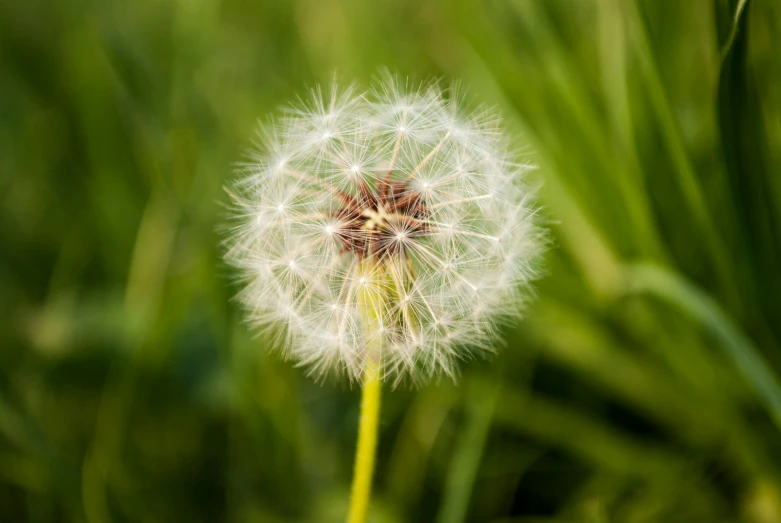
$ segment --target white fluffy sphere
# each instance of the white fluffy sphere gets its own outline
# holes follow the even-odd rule
[[[434,84],[408,90],[393,79],[385,79],[376,89],[364,93],[352,88],[313,91],[311,98],[261,129],[257,148],[230,191],[234,200],[236,225],[229,234],[227,259],[239,268],[245,285],[240,296],[254,325],[274,327],[282,339],[275,341],[290,356],[319,375],[335,371],[359,379],[367,364],[379,364],[386,379],[420,378],[442,372],[452,376],[457,372],[456,361],[491,349],[499,322],[519,315],[544,244],[536,219],[532,193],[522,180],[530,166],[517,162],[508,149],[496,117],[488,111],[465,113],[456,98]]]

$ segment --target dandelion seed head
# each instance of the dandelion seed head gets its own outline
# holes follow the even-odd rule
[[[226,241],[228,261],[237,266],[245,284],[240,295],[251,323],[263,327],[274,327],[284,352],[316,374],[344,373],[358,380],[368,360],[367,346],[380,346],[384,377],[395,381],[410,376],[415,380],[441,373],[456,376],[460,360],[491,351],[500,324],[521,314],[532,281],[538,277],[538,260],[545,244],[532,194],[522,175],[533,166],[518,164],[495,115],[486,110],[467,111],[457,96],[435,84],[410,88],[394,78],[386,78],[370,91],[360,93],[355,87],[314,89],[310,97],[258,132],[257,148],[232,188],[236,223]],[[375,297],[376,324],[368,326],[361,310],[361,296]]]

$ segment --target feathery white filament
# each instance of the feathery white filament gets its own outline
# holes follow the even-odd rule
[[[229,237],[227,259],[239,267],[247,285],[240,295],[255,324],[280,327],[286,352],[318,374],[344,371],[354,378],[360,377],[367,359],[365,348],[379,340],[382,351],[381,361],[386,378],[421,377],[442,371],[452,376],[457,372],[456,361],[480,351],[489,350],[499,322],[519,314],[543,244],[530,191],[522,182],[527,166],[513,161],[494,116],[486,112],[465,114],[454,99],[433,85],[407,91],[394,79],[387,79],[375,90],[361,94],[353,88],[314,91],[311,98],[263,130],[258,145],[233,191],[237,222]],[[371,330],[362,325],[357,296],[368,285],[384,298],[376,306],[381,316]]]

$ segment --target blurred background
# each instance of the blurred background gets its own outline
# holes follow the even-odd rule
[[[498,106],[534,162],[553,242],[535,302],[523,322],[505,331],[503,347],[495,358],[467,363],[457,384],[443,380],[418,389],[385,390],[371,522],[781,522],[781,41],[781,3],[776,0],[490,0],[302,0],[287,2],[239,0],[0,0],[0,522],[340,522],[346,512],[360,393],[346,383],[316,383],[266,349],[266,340],[250,333],[232,296],[238,291],[219,248],[228,199],[222,189],[249,143],[258,120],[334,74],[366,85],[382,66],[417,79],[440,76],[462,80],[472,101]]]

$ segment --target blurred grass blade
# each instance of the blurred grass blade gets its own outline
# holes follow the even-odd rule
[[[478,471],[485,444],[489,431],[501,385],[498,380],[488,384],[477,383],[473,384],[468,394],[467,409],[467,425],[458,443],[448,471],[442,504],[437,517],[437,523],[460,523],[466,520],[471,494]]]
[[[772,157],[769,130],[762,123],[763,114],[772,114],[771,105],[763,96],[762,90],[756,82],[756,66],[753,62],[748,40],[750,27],[762,28],[755,24],[759,14],[739,16],[740,10],[735,15],[735,23],[730,38],[728,51],[723,57],[718,86],[718,109],[719,127],[728,183],[735,210],[734,222],[741,234],[739,247],[741,263],[735,277],[745,296],[744,317],[750,318],[754,329],[764,331],[763,346],[774,346],[781,337],[781,328],[776,311],[778,298],[781,294],[781,281],[778,277],[778,268],[781,264],[781,214],[775,197],[773,169],[769,162]]]
[[[21,479],[36,479],[35,487],[42,490],[58,500],[67,513],[76,521],[82,521],[81,510],[78,503],[80,497],[76,470],[59,454],[57,449],[41,430],[41,428],[30,423],[25,416],[16,411],[4,398],[0,397],[0,446],[7,441],[13,443],[22,451],[16,460],[17,463],[25,463]],[[0,478],[12,476],[21,472],[7,469],[0,474]],[[29,476],[34,472],[34,477]],[[8,460],[2,460],[7,464]]]
[[[496,424],[530,436],[541,442],[560,449],[614,475],[624,475],[633,479],[665,478],[674,477],[683,472],[684,465],[667,448],[631,436],[601,419],[586,412],[553,399],[507,388],[502,394],[502,401],[497,404],[495,415]]]
[[[14,412],[1,396],[0,399],[0,433],[9,441],[13,442],[23,448],[30,444],[28,432],[23,422],[15,412]]]
[[[639,7],[633,2],[625,2],[626,11],[635,36],[640,69],[645,80],[652,105],[662,131],[662,137],[673,161],[679,186],[706,240],[712,262],[717,272],[726,295],[734,302],[739,294],[732,277],[727,249],[717,230],[699,179],[685,143],[680,126],[663,83],[657,60],[646,25]]]
[[[687,313],[699,322],[719,340],[727,355],[737,367],[767,409],[777,427],[781,430],[781,387],[774,373],[760,352],[713,299],[676,274],[663,268],[646,264],[630,265],[626,271],[629,288],[629,292],[650,294],[670,303]]]
[[[721,48],[721,52],[722,60],[724,60],[730,51],[732,47],[741,25],[741,17],[748,3],[748,0],[738,0],[730,26],[729,34],[726,41]]]

